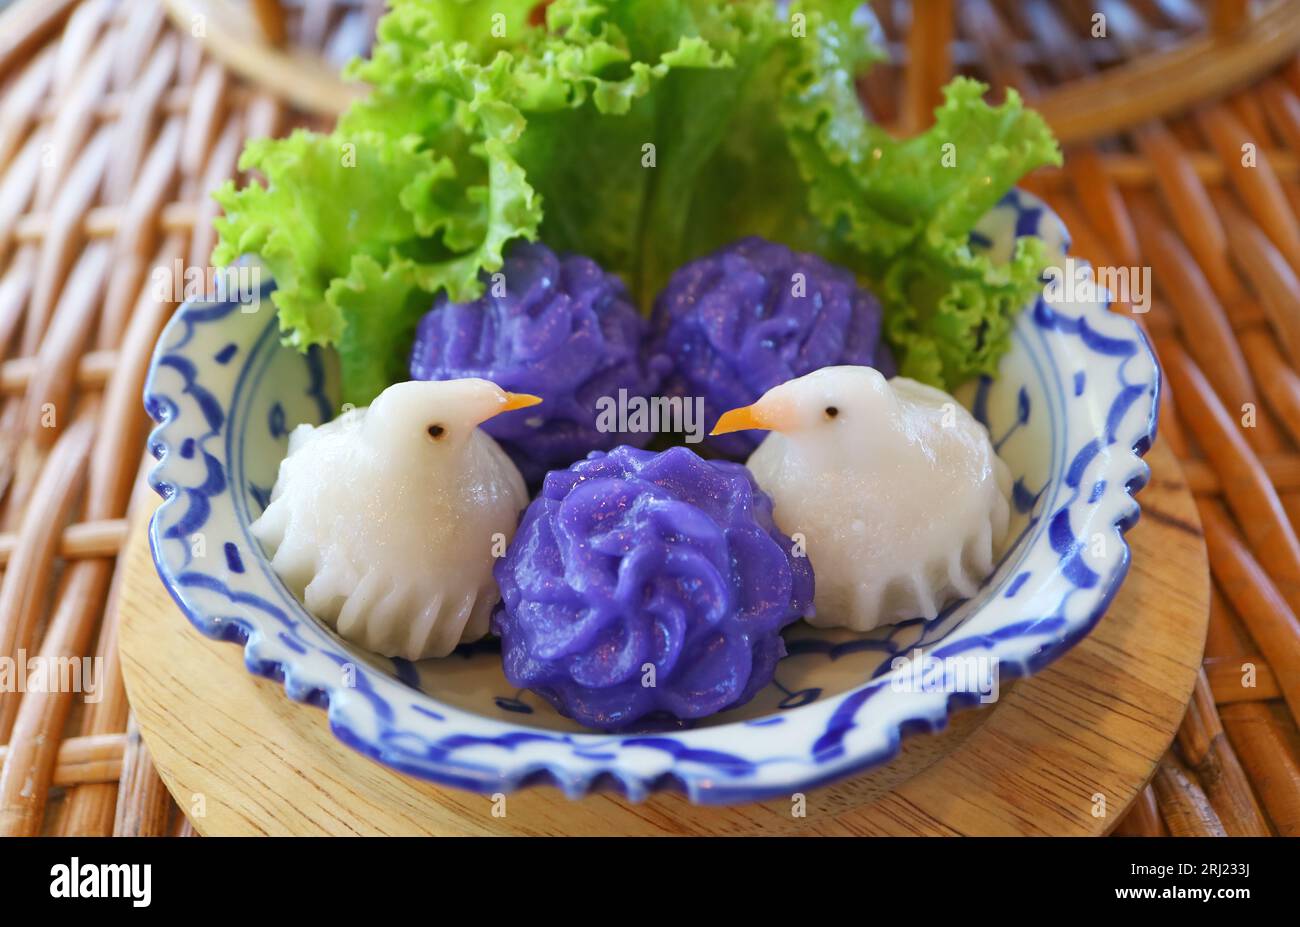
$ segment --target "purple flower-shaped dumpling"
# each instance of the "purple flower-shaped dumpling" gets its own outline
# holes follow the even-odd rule
[[[500,443],[530,484],[538,483],[549,469],[566,466],[594,449],[607,449],[621,443],[644,445],[650,434],[627,434],[601,427],[601,399],[615,403],[624,389],[629,397],[654,395],[667,361],[645,361],[642,351],[649,327],[630,302],[623,283],[584,256],[559,257],[544,245],[519,241],[508,252],[500,278],[484,274],[485,294],[472,303],[452,303],[443,292],[419,323],[409,365],[412,379],[437,380],[482,377],[507,390],[538,395],[545,401],[539,406],[497,416],[481,426]]]
[[[724,411],[752,403],[773,386],[829,365],[873,366],[889,377],[895,372],[893,358],[881,341],[881,308],[873,295],[859,286],[852,272],[818,257],[755,237],[746,237],[678,269],[656,300],[653,318],[655,351],[671,357],[676,366],[664,389],[669,396],[703,397],[706,420],[713,424]],[[748,457],[765,436],[763,432],[743,431],[710,438],[708,443],[718,452],[737,459]]]
[[[701,718],[745,702],[769,682],[785,649],[780,629],[811,613],[814,587],[811,565],[773,524],[772,503],[741,464],[705,460],[683,446],[657,453],[621,446],[548,474],[541,492],[526,511],[505,556],[493,569],[503,597],[493,616],[493,630],[501,639],[505,675],[511,684],[534,691],[581,724],[604,730],[618,730],[656,713],[680,719]]]

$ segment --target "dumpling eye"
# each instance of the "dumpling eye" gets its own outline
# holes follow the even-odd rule
[[[440,424],[432,424],[427,427],[427,432],[431,439],[436,440],[441,439],[447,430]]]
[[[835,406],[827,406],[824,411],[825,414],[828,419],[835,419],[839,414],[839,409]]]

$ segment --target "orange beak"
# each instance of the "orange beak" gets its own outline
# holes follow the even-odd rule
[[[493,415],[533,406],[539,404],[543,401],[541,397],[532,394],[504,392],[504,402]]]
[[[777,428],[780,423],[773,419],[767,410],[760,408],[760,404],[756,403],[728,411],[721,416],[710,434],[715,436],[744,430],[771,430]]]

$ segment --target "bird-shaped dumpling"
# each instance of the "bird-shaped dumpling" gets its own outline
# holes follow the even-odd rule
[[[541,402],[536,396],[509,393],[482,378],[397,384],[386,389],[369,407],[352,410],[321,426],[301,425],[290,434],[288,455],[282,462],[268,507],[251,528],[270,556],[273,569],[310,611],[333,627],[343,638],[382,655],[413,660],[447,655],[461,642],[484,636],[498,593],[491,573],[495,557],[502,555],[528,499],[520,473],[495,441],[476,426],[495,415]]]
[[[816,578],[814,626],[862,630],[915,617],[933,618],[951,598],[971,596],[992,569],[1009,521],[1010,474],[991,444],[986,429],[948,394],[905,377],[886,378],[869,366],[827,367],[772,388],[753,404],[722,415],[714,433],[754,428],[771,431],[747,462],[759,486],[774,498],[776,522],[782,531],[803,542]]]

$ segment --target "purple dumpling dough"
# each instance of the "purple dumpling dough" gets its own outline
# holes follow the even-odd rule
[[[583,256],[559,257],[544,245],[520,241],[511,246],[497,284],[484,273],[485,295],[470,303],[452,303],[443,292],[420,321],[410,359],[412,379],[435,380],[481,377],[509,391],[542,396],[542,405],[495,417],[481,427],[500,443],[531,486],[539,482],[549,469],[566,466],[594,449],[606,449],[625,443],[643,446],[652,435],[599,430],[597,401],[606,396],[615,401],[624,389],[629,397],[654,395],[668,362],[642,356],[649,326],[633,306],[620,279]]]
[[[664,385],[667,396],[703,397],[706,420],[710,427],[725,411],[752,403],[771,387],[829,365],[873,366],[888,377],[896,373],[893,358],[881,340],[881,308],[874,295],[859,286],[852,272],[812,254],[799,252],[758,237],[747,237],[679,268],[657,298],[653,315],[653,350],[672,359],[674,370]],[[744,460],[766,436],[763,432],[745,431],[708,438],[710,448],[733,459]]]
[[[511,685],[535,691],[568,717],[600,730],[621,730],[650,715],[698,719],[744,703],[771,681],[777,662],[786,654],[781,629],[811,612],[815,581],[810,563],[774,525],[771,501],[741,464],[704,460],[683,446],[658,453],[621,446],[548,474],[541,492],[528,508],[506,554],[493,569],[502,597],[493,616],[492,629],[501,638],[504,673]],[[649,664],[653,664],[653,686],[645,685]]]

